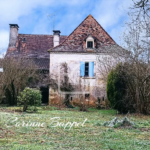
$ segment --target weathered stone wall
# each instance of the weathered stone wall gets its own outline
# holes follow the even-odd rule
[[[103,57],[107,56],[105,54],[97,55],[93,53],[89,54],[91,53],[86,54],[84,53],[76,54],[78,53],[66,53],[62,52],[64,53],[51,53],[50,56],[50,74],[51,78],[56,79],[56,81],[58,85],[58,88],[62,78],[61,65],[61,64],[66,62],[68,65],[68,73],[69,81],[77,88],[72,94],[72,99],[78,99],[78,95],[82,94],[84,95],[89,93],[90,95],[90,102],[93,101],[93,104],[97,99],[97,97],[106,97],[106,87],[104,81],[103,82],[100,78],[100,73],[98,69],[98,64],[97,57]],[[88,62],[94,62],[94,77],[84,78],[86,77],[80,77],[80,63],[81,61]],[[59,101],[59,95],[61,95],[65,94],[59,88],[56,90],[54,91],[50,86],[50,95],[49,99],[50,103],[55,101]],[[81,88],[78,88],[79,86],[81,83]]]

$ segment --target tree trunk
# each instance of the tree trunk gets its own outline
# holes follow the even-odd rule
[[[25,104],[23,107],[23,112],[26,112],[28,106]]]

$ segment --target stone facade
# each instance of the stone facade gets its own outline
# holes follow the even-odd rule
[[[81,96],[82,94],[85,100],[87,99],[88,103],[95,105],[95,103],[98,98],[98,97],[102,99],[106,99],[106,84],[101,78],[98,66],[99,63],[97,58],[101,59],[101,58],[110,55],[104,50],[104,46],[108,51],[113,49],[110,48],[117,45],[115,42],[102,27],[90,14],[67,38],[61,43],[57,46],[51,49],[49,49],[50,55],[50,77],[55,80],[58,85],[58,88],[54,90],[50,85],[50,90],[49,103],[51,104],[55,103],[60,102],[66,93],[62,91],[59,85],[61,85],[61,77],[63,73],[61,70],[61,65],[62,63],[66,63],[68,67],[68,72],[67,74],[69,78],[70,83],[75,87],[76,87],[75,90],[70,92],[70,100],[73,101],[79,101],[80,94]],[[82,68],[82,62],[85,66]],[[86,71],[88,71],[88,77],[86,72]],[[88,42],[92,42],[88,45]],[[85,71],[83,73],[82,69]],[[88,67],[88,70],[85,68]],[[91,44],[91,47],[89,47],[90,45]],[[87,97],[88,94],[88,99]]]
[[[101,76],[99,74],[98,66],[99,62],[97,61],[97,57],[105,57],[106,55],[107,54],[98,55],[100,54],[90,53],[86,53],[88,54],[82,53],[64,53],[58,52],[60,53],[51,53],[50,56],[50,72],[51,78],[55,79],[58,85],[58,89],[57,89],[54,91],[50,86],[50,97],[49,101],[55,101],[52,99],[56,99],[56,96],[58,99],[58,95],[65,95],[65,92],[60,90],[61,82],[61,81],[63,73],[61,70],[61,64],[63,63],[67,63],[68,69],[68,73],[67,73],[70,82],[73,86],[78,88],[80,85],[81,83],[81,88],[79,89],[75,89],[75,90],[70,92],[71,98],[73,100],[77,98],[78,98],[78,96],[82,94],[82,95],[89,94],[89,101],[96,101],[98,97],[103,98],[103,97],[106,98],[106,88],[105,83],[101,80]],[[94,76],[92,77],[81,77],[80,74],[80,63],[81,61],[90,62],[94,62]]]

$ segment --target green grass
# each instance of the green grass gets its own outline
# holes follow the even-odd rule
[[[103,110],[89,109],[89,112],[80,112],[78,108],[58,110],[54,107],[47,107],[43,106],[38,108],[38,113],[20,113],[13,111],[21,108],[15,107],[0,107],[0,150],[53,150],[99,150],[150,150],[150,129],[150,117],[141,115],[139,116],[131,115],[129,118],[130,120],[135,122],[140,128],[134,129],[121,129],[104,127],[103,123],[112,119],[115,117],[123,118],[123,115],[116,115],[116,111],[112,110]],[[64,129],[62,126],[54,127],[51,125],[53,117],[61,117],[60,123],[75,122],[83,122],[87,117],[84,127],[80,126],[78,127],[73,126],[69,131],[69,128]],[[15,127],[16,122],[12,122],[16,116],[18,118],[18,122],[22,123],[23,121],[26,123],[30,121],[33,122],[45,123],[45,127]],[[8,128],[6,124],[13,127]],[[141,128],[145,128],[142,132]],[[12,110],[8,113],[7,110]]]

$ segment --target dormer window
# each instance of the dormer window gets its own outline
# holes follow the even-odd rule
[[[86,48],[89,49],[93,49],[94,47],[94,39],[90,34],[86,39]]]
[[[87,48],[93,48],[93,41],[88,41],[87,44]]]
[[[24,39],[21,41],[25,43],[26,42],[26,38],[22,38]]]

